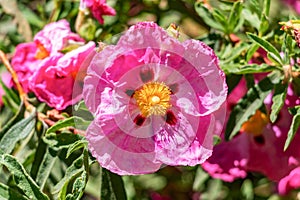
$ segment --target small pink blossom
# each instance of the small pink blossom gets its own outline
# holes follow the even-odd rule
[[[80,9],[84,11],[87,9],[90,10],[95,19],[96,18],[100,24],[103,24],[104,22],[103,16],[105,15],[109,15],[112,16],[116,15],[116,11],[114,9],[107,5],[106,0],[81,0],[80,3]]]
[[[300,188],[300,167],[296,167],[298,168],[293,169],[289,174],[280,180],[278,186],[278,190],[279,194],[284,195],[288,194],[291,190]]]
[[[121,175],[130,174],[140,174],[151,173],[158,170],[163,164],[172,165],[189,165],[193,166],[204,162],[212,153],[215,119],[214,112],[223,106],[227,93],[227,87],[225,81],[225,76],[218,66],[218,60],[212,49],[200,41],[188,40],[182,43],[172,37],[164,30],[152,22],[143,22],[131,27],[120,39],[116,46],[110,45],[105,47],[103,51],[95,55],[88,69],[87,77],[85,78],[83,93],[86,105],[95,117],[88,129],[86,135],[92,155],[97,159],[101,166]]]
[[[11,78],[12,80],[12,78],[9,72],[5,71],[6,72],[1,72],[0,74],[2,82],[9,88],[13,87],[12,86]],[[0,86],[0,108],[3,104],[3,102],[2,97],[5,93],[1,85]]]
[[[12,65],[18,76],[20,82],[25,92],[34,92],[39,100],[45,102],[50,106],[55,108],[61,110],[77,102],[81,97],[81,90],[78,86],[82,80],[76,81],[78,73],[86,73],[82,71],[87,68],[89,58],[91,58],[91,54],[93,54],[95,45],[92,41],[85,45],[84,44],[84,40],[78,35],[72,32],[67,21],[65,20],[60,20],[60,21],[48,24],[39,32],[35,36],[33,42],[19,44],[16,48],[15,54],[12,60]]]

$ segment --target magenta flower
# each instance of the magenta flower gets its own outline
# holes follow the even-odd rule
[[[116,11],[112,8],[106,4],[106,0],[81,0],[80,3],[80,8],[83,12],[84,11],[87,9],[91,12],[95,19],[96,18],[100,24],[103,24],[104,22],[103,16],[105,15],[109,15],[112,16],[116,15]]]
[[[218,60],[212,49],[201,42],[194,40],[188,40],[182,43],[167,34],[167,32],[152,22],[143,22],[131,27],[120,39],[117,44],[108,46],[94,57],[89,67],[84,83],[83,93],[86,105],[94,115],[95,119],[88,128],[86,137],[89,142],[89,148],[93,155],[103,167],[121,175],[130,174],[143,174],[157,171],[163,164],[172,165],[195,165],[203,162],[212,154],[214,122],[214,112],[221,107],[226,98],[227,88],[225,81],[225,76],[218,66]]]
[[[95,45],[92,41],[85,45],[84,46],[84,41],[81,37],[70,30],[69,23],[65,20],[60,20],[60,21],[48,24],[39,32],[34,36],[34,42],[19,44],[16,48],[15,54],[12,60],[12,64],[26,93],[30,91],[34,92],[38,99],[59,110],[65,109],[68,105],[72,105],[80,99],[82,90],[79,86],[83,79],[76,81],[81,73],[85,74],[84,69],[87,69],[88,62],[94,51]]]
[[[300,167],[296,167],[298,168],[293,169],[289,174],[280,180],[278,186],[278,190],[279,194],[284,195],[288,194],[291,190],[300,188]]]
[[[290,6],[299,14],[300,14],[300,1],[298,0],[283,0],[284,2],[285,3]]]
[[[11,80],[12,78],[9,72],[5,71],[6,72],[1,72],[1,74],[0,74],[2,82],[9,88],[11,88],[13,85]],[[0,86],[0,108],[3,104],[3,102],[2,97],[5,93],[1,85]]]
[[[83,79],[79,80],[75,80],[81,76],[78,74],[79,70],[83,70],[87,68],[88,64],[88,60],[92,58],[93,52],[95,45],[93,42],[89,42],[89,43],[74,50],[68,53],[63,56],[52,56],[45,60],[39,69],[35,73],[31,80],[31,88],[40,101],[46,102],[51,107],[61,110],[65,109],[68,105],[72,105],[79,101],[82,97],[82,91],[81,86],[83,82]],[[91,57],[88,59],[86,58]]]
[[[300,132],[297,133],[289,148],[284,153],[283,149],[292,116],[288,112],[286,106],[280,112],[278,120],[273,124],[269,124],[268,116],[260,111],[258,111],[251,117],[249,121],[244,124],[241,129],[240,134],[228,142],[223,142],[214,147],[214,153],[202,166],[212,177],[221,179],[225,181],[231,182],[238,178],[245,178],[248,172],[258,172],[263,174],[271,180],[278,182],[284,177],[288,175],[291,171],[300,165],[300,153],[297,149],[300,141]],[[286,101],[286,105],[293,106],[300,103],[300,100],[289,90]],[[271,96],[264,101],[267,105],[271,103]]]

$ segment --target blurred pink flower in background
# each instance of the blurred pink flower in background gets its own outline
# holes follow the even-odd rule
[[[4,84],[9,88],[11,88],[13,86],[12,83],[11,78],[12,80],[10,73],[6,71],[4,71],[0,73],[1,79]],[[1,85],[0,86],[0,108],[3,104],[3,102],[2,97],[5,93]]]
[[[214,112],[222,106],[226,98],[227,88],[225,81],[225,76],[218,66],[218,60],[212,49],[200,41],[188,40],[182,43],[172,37],[164,30],[152,22],[143,22],[131,27],[120,39],[116,46],[110,45],[94,56],[85,79],[83,92],[86,105],[95,117],[88,129],[86,135],[92,155],[97,159],[101,166],[121,175],[130,174],[143,174],[157,171],[163,164],[172,165],[189,165],[193,166],[204,162],[212,153],[214,128],[215,124]]]
[[[282,1],[291,7],[299,14],[300,14],[300,1],[298,0],[284,0]]]
[[[278,185],[278,190],[279,194],[284,195],[288,194],[291,190],[300,188],[300,167],[296,167],[298,168],[293,169],[289,174],[281,179]]]
[[[287,108],[289,106],[299,105],[300,100],[292,91],[289,87],[285,105],[280,112],[277,121],[273,124],[269,123],[268,116],[260,111],[257,111],[255,115],[250,118],[242,127],[239,134],[230,141],[226,142],[224,141],[214,147],[214,153],[202,166],[212,177],[221,179],[228,182],[231,182],[238,178],[244,178],[247,176],[247,172],[258,172],[263,174],[273,181],[279,182],[283,178],[288,175],[282,182],[279,191],[283,191],[282,185],[287,185],[289,181],[284,181],[288,179],[290,181],[295,176],[288,176],[289,173],[294,169],[300,166],[300,152],[297,145],[300,141],[300,131],[297,132],[289,148],[284,152],[283,150],[288,131],[293,117],[288,113]],[[272,94],[265,99],[265,104],[270,107]],[[239,85],[236,87],[244,87],[243,85]]]
[[[106,0],[81,0],[80,3],[80,9],[84,12],[85,12],[87,8],[98,21],[101,24],[105,23],[104,22],[103,15],[108,15],[112,16],[116,15],[116,11],[114,9],[107,5]]]
[[[85,45],[84,40],[78,35],[72,32],[67,21],[65,20],[60,20],[60,21],[48,24],[39,32],[34,36],[34,42],[19,44],[16,48],[14,56],[12,59],[12,65],[18,76],[20,82],[26,92],[33,91],[40,101],[46,102],[50,106],[59,110],[63,109],[79,100],[81,96],[80,88],[76,88],[76,94],[73,94],[73,87],[77,87],[76,77],[79,71],[79,70],[84,71],[88,65],[89,60],[93,54],[95,46],[94,42],[90,42]]]

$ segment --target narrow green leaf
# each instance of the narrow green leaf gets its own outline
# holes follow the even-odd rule
[[[67,148],[74,143],[79,140],[82,140],[82,136],[76,134],[63,132],[64,133],[57,134],[53,133],[49,133],[49,134],[45,136],[47,137],[43,137],[43,141],[54,149],[57,150],[64,149],[62,148]]]
[[[298,106],[294,108],[294,114],[290,128],[288,134],[284,147],[284,151],[286,151],[293,139],[300,125],[300,106]]]
[[[274,92],[274,94],[272,98],[272,104],[270,118],[270,119],[273,124],[276,120],[279,112],[284,104],[285,99],[286,97],[287,89],[288,85],[287,84],[277,83],[279,84],[275,85]]]
[[[1,78],[0,80],[0,84],[5,93],[6,96],[10,99],[17,105],[19,105],[21,101],[20,100],[20,99],[16,93],[11,89],[6,86],[3,82]]]
[[[120,200],[126,200],[126,194],[122,177],[109,171],[104,168],[102,168],[102,173],[101,192],[101,199]]]
[[[67,158],[75,151],[79,149],[87,147],[88,142],[85,140],[79,140],[77,141],[71,145],[68,149],[66,157]]]
[[[224,31],[224,29],[222,25],[215,21],[212,15],[208,9],[204,6],[202,2],[199,2],[195,3],[195,9],[198,14],[208,26],[221,31]]]
[[[265,64],[266,63],[260,64],[247,64],[243,65],[239,64],[235,64],[225,63],[227,64],[220,63],[220,65],[223,71],[227,74],[251,74],[256,73],[269,72],[273,71],[277,69],[276,67]]]
[[[274,59],[282,65],[282,63],[283,63],[280,55],[277,49],[270,43],[264,39],[261,38],[251,33],[247,33],[248,36],[251,40],[255,42],[268,52],[273,59]]]
[[[3,152],[7,153],[11,153],[15,146],[17,142],[24,139],[35,129],[36,119],[36,115],[35,110],[34,112],[30,114],[30,116],[20,121],[10,128],[4,135],[0,141],[0,148]]]
[[[247,17],[245,17],[245,20],[250,23],[250,25],[258,30],[259,30],[260,26],[260,21],[259,17],[256,13],[252,13],[251,11],[247,9],[243,9],[242,11],[242,15]]]
[[[263,101],[272,90],[273,89],[275,84],[277,84],[280,80],[280,75],[277,73],[272,73],[269,75],[261,81],[248,91],[246,95],[239,101],[232,111],[229,118],[226,129],[225,134],[225,138],[227,139],[231,139],[237,134],[241,127],[243,123],[249,119],[256,111],[258,109],[263,105]]]
[[[59,193],[59,196],[62,197],[66,197],[68,184],[77,177],[84,171],[83,160],[84,155],[83,154],[79,157],[68,167],[64,176],[55,186],[52,192],[52,194],[56,194]]]
[[[84,190],[86,186],[87,180],[87,175],[86,171],[83,171],[83,172],[80,177],[77,177],[74,182],[72,190],[72,194],[68,194],[66,198],[66,200],[80,200],[84,192]]]
[[[29,199],[44,200],[50,199],[43,193],[42,193],[40,189],[34,181],[28,174],[21,164],[16,160],[16,158],[10,155],[1,153],[0,159],[0,163],[6,166],[6,167],[10,172],[14,179],[17,185],[24,193]]]
[[[258,50],[259,46],[259,45],[255,43],[251,45],[247,52],[246,57],[246,62],[248,63],[253,56],[256,51]]]
[[[222,14],[219,10],[215,9],[213,9],[211,13],[214,19],[222,25],[224,30],[225,30],[226,33],[229,33],[228,28],[228,22],[224,14]]]
[[[240,56],[241,56],[241,54],[245,52],[249,47],[250,46],[246,43],[242,43],[238,45],[237,44],[234,48],[230,48],[228,52],[225,52],[222,56],[221,55],[222,63],[230,63],[228,62],[232,61]],[[230,47],[229,45],[226,47]]]
[[[10,200],[8,199],[15,200],[13,199],[22,200],[28,200],[28,198],[27,198],[21,194],[17,191],[1,183],[0,184],[0,199],[5,199]]]
[[[229,28],[228,29],[229,33],[232,33],[234,29],[241,17],[240,17],[242,10],[243,7],[241,1],[238,1],[234,3],[229,16],[228,20],[228,24]]]
[[[265,0],[264,2],[264,6],[263,13],[266,15],[264,16],[268,16],[270,11],[271,4],[271,0]]]
[[[64,119],[64,120],[59,121],[54,125],[47,130],[46,135],[52,132],[55,132],[63,128],[69,127],[82,126],[85,128],[88,126],[89,122],[88,122],[81,118],[76,116],[72,116],[72,117]]]
[[[18,109],[18,110],[14,116],[8,121],[0,131],[0,141],[1,139],[6,132],[15,124],[22,119],[23,119],[24,115],[25,107],[23,103],[22,101]]]
[[[57,151],[54,150],[50,148],[47,148],[47,150],[44,155],[43,159],[38,169],[37,175],[36,177],[36,181],[38,185],[39,185],[41,189],[43,189],[53,167],[55,162],[57,159]]]

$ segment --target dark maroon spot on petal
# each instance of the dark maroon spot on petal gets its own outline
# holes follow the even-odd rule
[[[264,135],[260,135],[258,136],[254,136],[254,140],[257,144],[262,145],[266,144],[265,143],[265,140],[263,136]]]
[[[171,125],[175,125],[177,123],[177,119],[173,112],[171,111],[167,111],[166,116],[166,122]]]
[[[152,81],[154,78],[154,73],[151,69],[147,69],[149,70],[141,71],[140,74],[141,80],[145,83]]]
[[[143,126],[141,125],[145,122],[146,118],[139,114],[139,115],[136,116],[134,120],[134,123],[139,126]]]
[[[56,72],[55,74],[55,78],[57,79],[61,79],[65,78],[65,76],[57,74]]]
[[[133,95],[135,91],[133,90],[128,89],[128,90],[125,91],[125,92],[129,97],[133,97]]]
[[[169,86],[169,87],[171,91],[171,94],[174,94],[178,92],[178,84],[176,83]]]

